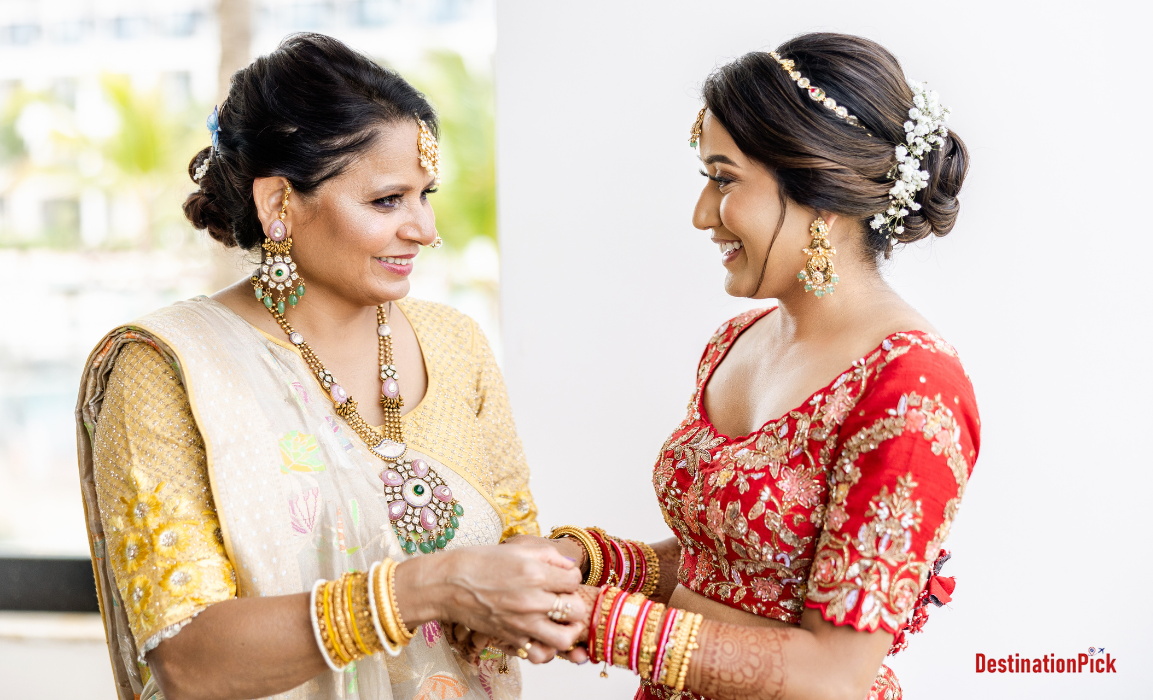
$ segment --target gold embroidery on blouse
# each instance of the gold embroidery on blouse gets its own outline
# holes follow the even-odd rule
[[[203,441],[194,423],[187,396],[175,373],[155,348],[137,341],[125,345],[110,376],[93,443],[94,472],[101,517],[104,523],[111,565],[140,653],[153,649],[164,635],[212,603],[232,598],[236,595],[235,573],[219,540],[219,524],[212,502]]]
[[[417,334],[429,376],[429,385],[425,397],[416,408],[402,417],[410,445],[429,454],[467,478],[494,502],[504,521],[503,539],[515,534],[540,534],[536,519],[537,511],[529,490],[529,470],[514,423],[505,386],[491,350],[482,332],[473,320],[448,306],[420,300],[405,299],[397,303]]]

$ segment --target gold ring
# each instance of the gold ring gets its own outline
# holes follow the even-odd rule
[[[531,644],[526,644],[526,647],[517,648],[516,652],[517,656],[522,659],[526,659],[528,655],[528,651],[527,647],[531,646]]]

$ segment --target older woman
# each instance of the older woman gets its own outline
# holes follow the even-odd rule
[[[110,333],[89,359],[79,402],[81,477],[100,596],[120,698],[250,698],[282,694],[287,698],[515,698],[519,677],[501,656],[491,654],[477,666],[459,663],[437,620],[454,621],[504,641],[537,663],[574,643],[581,626],[560,621],[585,617],[575,565],[552,550],[493,546],[509,535],[537,532],[526,466],[499,371],[476,323],[448,307],[405,299],[419,248],[439,244],[429,197],[438,182],[437,120],[427,101],[403,79],[328,37],[299,34],[234,76],[228,98],[209,120],[214,143],[195,157],[188,170],[199,186],[184,205],[189,221],[225,245],[260,252],[260,264],[251,277],[213,295],[175,304]]]
[[[642,678],[637,698],[897,700],[901,688],[882,660],[924,624],[926,603],[947,603],[953,582],[937,575],[947,556],[942,549],[978,453],[980,426],[973,390],[955,351],[922,316],[883,282],[877,262],[897,245],[946,234],[953,228],[968,160],[962,140],[943,125],[947,112],[924,85],[907,81],[897,60],[881,46],[859,37],[814,33],[795,38],[771,53],[750,53],[717,70],[704,84],[704,105],[689,139],[699,151],[706,179],[692,221],[718,245],[729,295],[777,299],[778,306],[741,315],[722,324],[704,349],[687,415],[659,451],[653,477],[656,496],[675,538],[651,547],[590,529],[559,528],[567,553],[580,557],[590,586],[582,590],[592,610],[587,644],[572,654],[631,669]]]

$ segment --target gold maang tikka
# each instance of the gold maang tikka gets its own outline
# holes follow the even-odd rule
[[[691,129],[690,134],[689,144],[691,148],[695,148],[698,146],[702,131],[704,117],[707,110],[707,105],[701,108]]]
[[[438,142],[425,122],[418,115],[417,120],[419,126],[418,149],[419,161],[422,167],[433,177],[435,186],[441,183],[440,175],[440,155]],[[444,244],[439,234],[429,246],[434,249],[439,248]]]
[[[805,291],[814,291],[815,296],[819,298],[832,293],[839,278],[835,272],[832,257],[836,254],[836,250],[831,245],[827,237],[829,230],[827,224],[821,217],[817,217],[815,221],[811,224],[810,231],[812,238],[810,245],[802,250],[808,257],[805,269],[798,273],[797,278],[803,282]]]
[[[275,307],[278,313],[284,315],[287,305],[295,307],[306,291],[305,282],[296,271],[297,267],[291,256],[292,241],[284,221],[292,188],[290,183],[286,182],[284,196],[279,214],[270,224],[266,232],[266,239],[262,245],[263,249],[261,267],[253,277],[253,284],[257,300],[262,301],[269,310]]]

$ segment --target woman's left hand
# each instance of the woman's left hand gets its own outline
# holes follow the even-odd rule
[[[564,537],[553,539],[529,535],[516,535],[506,540],[501,544],[531,547],[552,547],[563,556],[573,561],[581,571],[583,576],[587,576],[588,564],[588,556],[583,545],[575,539],[570,537]]]

